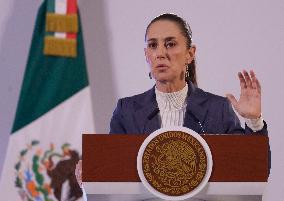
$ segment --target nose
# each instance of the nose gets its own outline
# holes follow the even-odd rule
[[[156,50],[156,59],[161,59],[166,58],[166,48],[164,46],[160,45],[159,45]]]

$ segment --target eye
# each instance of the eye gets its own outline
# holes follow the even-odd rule
[[[152,42],[148,43],[147,47],[153,49],[155,49],[157,47],[157,43],[155,42]]]
[[[167,48],[171,48],[177,45],[176,44],[176,43],[172,41],[168,41],[170,42],[166,42],[165,47]]]

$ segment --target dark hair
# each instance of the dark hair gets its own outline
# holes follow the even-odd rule
[[[162,20],[167,20],[176,23],[180,29],[182,35],[186,38],[187,48],[190,48],[192,44],[192,32],[190,27],[186,21],[182,18],[174,14],[168,13],[164,13],[166,14],[162,14],[154,18],[149,24],[146,29],[145,38],[145,42],[149,27],[154,23],[154,22]],[[196,67],[196,63],[194,58],[192,61],[188,66],[187,72],[188,76],[185,77],[186,82],[187,82],[191,81],[196,87],[197,85]]]

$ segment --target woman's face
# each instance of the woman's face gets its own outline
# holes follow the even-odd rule
[[[166,20],[157,21],[150,25],[146,37],[146,46],[144,50],[145,52],[146,60],[149,65],[151,69],[151,73],[154,78],[158,82],[184,82],[184,78],[186,69],[186,64],[189,64],[193,60],[195,51],[195,47],[188,48],[186,44],[186,38],[182,34],[177,24],[174,22]]]

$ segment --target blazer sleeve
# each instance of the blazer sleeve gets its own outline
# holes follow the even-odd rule
[[[228,99],[226,97],[223,103],[223,114],[222,112],[223,125],[224,133],[231,134],[241,133],[245,133],[245,129],[242,128],[241,125],[239,118],[238,118],[233,109]]]
[[[264,125],[262,129],[258,131],[256,131],[254,132],[251,128],[246,125],[248,124],[245,124],[245,133],[251,134],[249,133],[257,134],[261,134],[268,135],[267,124],[264,120]]]
[[[114,109],[113,115],[111,119],[110,126],[110,134],[122,134],[126,133],[126,130],[124,126],[123,125],[123,117],[122,110],[123,112],[122,103],[122,99],[119,99],[115,110]]]
[[[259,131],[254,132],[253,130],[246,125],[245,124],[245,129],[242,128],[240,122],[240,121],[233,109],[231,104],[227,98],[226,98],[223,105],[223,120],[224,124],[223,124],[225,132],[225,133],[229,133],[231,134],[235,133],[254,134],[268,134],[266,121],[265,123],[264,121],[264,127]]]

